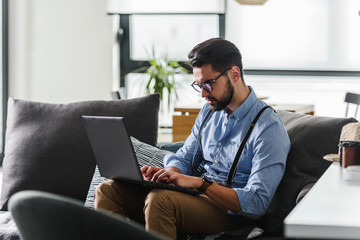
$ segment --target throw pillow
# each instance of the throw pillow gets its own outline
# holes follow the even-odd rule
[[[295,206],[298,195],[304,186],[316,182],[329,166],[331,163],[322,157],[330,153],[337,153],[340,135],[343,126],[351,122],[356,122],[357,120],[353,118],[341,118],[325,117],[297,114],[284,111],[277,111],[282,120],[290,137],[291,147],[287,160],[286,170],[282,180],[265,215],[262,219],[263,229],[268,233],[275,235],[282,235],[283,231],[283,220]]]
[[[155,146],[157,142],[159,94],[134,99],[111,101],[88,101],[65,104],[55,104],[9,99],[5,147],[5,155],[3,163],[3,181],[1,197],[1,210],[6,210],[9,198],[15,193],[22,190],[40,190],[62,195],[85,201],[95,167],[95,160],[83,126],[81,116],[86,115],[111,116],[121,116],[127,118],[127,126],[129,134],[147,143]]]
[[[139,166],[141,167],[145,165],[150,165],[159,167],[163,167],[163,160],[166,155],[171,153],[171,152],[159,149],[148,144],[144,143],[140,141],[135,138],[131,137],[132,142],[136,156],[138,160]],[[94,200],[95,190],[98,185],[103,182],[107,180],[107,178],[101,176],[97,166],[96,168],[88,191],[86,199],[85,206],[90,208],[94,208]]]

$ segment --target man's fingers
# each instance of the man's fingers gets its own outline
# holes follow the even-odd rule
[[[153,175],[152,181],[158,181],[156,182],[164,181],[162,180],[166,177],[168,177],[168,172],[166,170],[162,169],[158,171]]]
[[[147,165],[144,166],[140,169],[142,174],[146,173],[149,167],[150,166],[145,166]]]

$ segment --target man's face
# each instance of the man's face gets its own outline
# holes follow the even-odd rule
[[[203,88],[201,91],[202,97],[206,99],[211,106],[214,111],[218,111],[223,109],[228,106],[232,99],[234,94],[234,88],[231,83],[227,75],[227,72],[226,72],[221,76],[211,85],[213,91],[209,92]],[[209,80],[215,79],[219,76],[220,72],[214,72],[211,65],[207,64],[199,68],[194,67],[193,71],[196,83],[200,84]]]

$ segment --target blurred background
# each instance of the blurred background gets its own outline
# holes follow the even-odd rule
[[[6,112],[6,103],[8,96],[29,100],[59,103],[100,99],[111,100],[111,91],[119,91],[122,98],[131,98],[147,94],[145,86],[149,79],[144,70],[154,48],[157,57],[161,58],[165,56],[180,63],[186,61],[188,52],[195,44],[212,37],[224,37],[236,44],[242,53],[246,84],[253,86],[258,96],[273,105],[312,106],[315,115],[339,117],[345,117],[345,92],[360,92],[360,0],[268,0],[261,5],[242,4],[235,0],[199,0],[195,1],[155,0],[11,0],[2,0],[2,47],[1,51],[2,101],[2,126],[4,131]],[[189,87],[193,80],[191,74],[175,74],[177,98],[172,97],[171,104],[164,107],[160,125],[171,127],[174,107],[201,107],[204,102],[198,94]]]

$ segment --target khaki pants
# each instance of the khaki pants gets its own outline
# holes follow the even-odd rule
[[[95,195],[95,208],[105,210],[111,213],[118,214],[144,224],[146,229],[158,232],[172,239],[176,239],[178,232],[189,234],[213,234],[249,225],[253,222],[243,217],[239,216],[228,215],[226,210],[219,207],[205,195],[194,196],[179,192],[161,189],[155,189],[151,190],[145,187],[134,184],[109,180],[99,185],[96,190]]]

